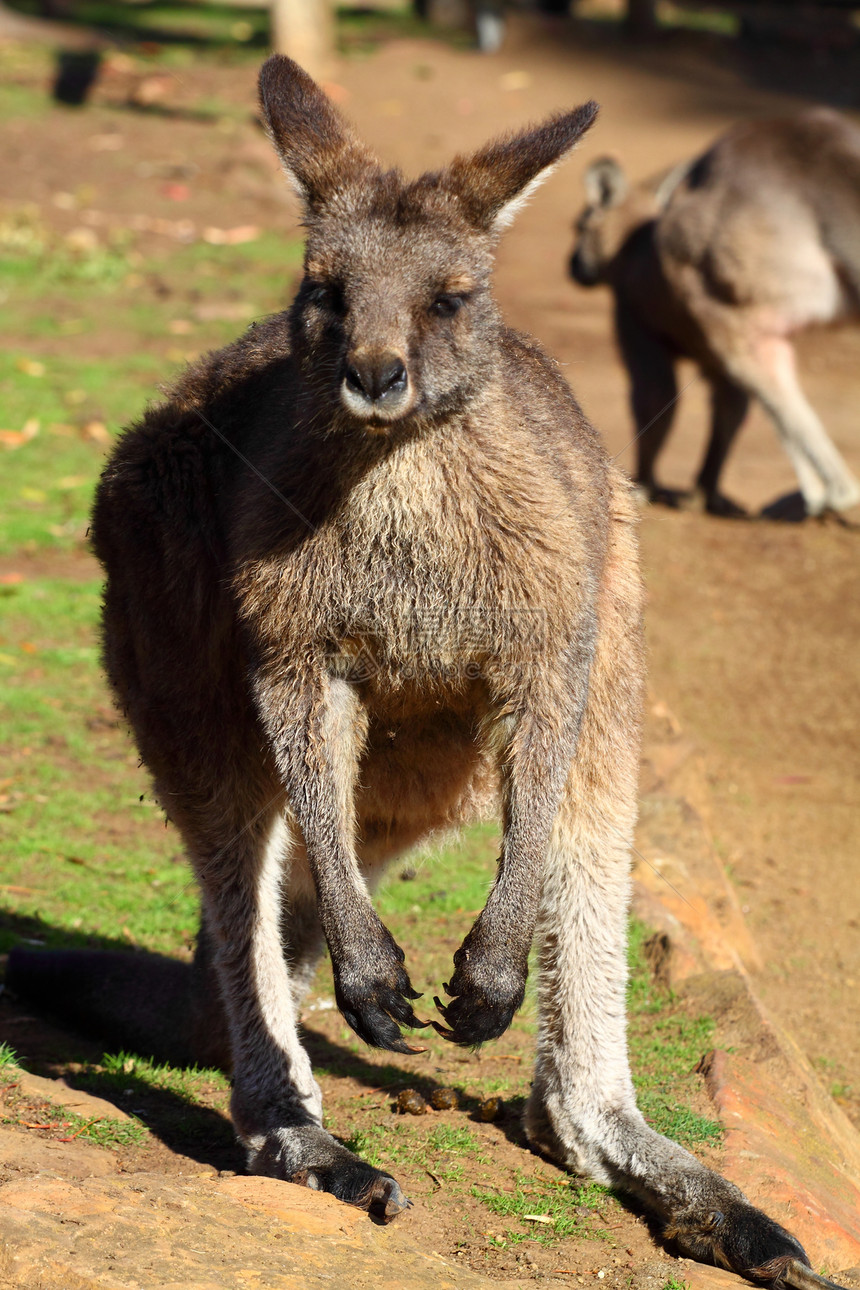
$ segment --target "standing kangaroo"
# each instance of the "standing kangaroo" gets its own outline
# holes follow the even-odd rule
[[[801,390],[796,373],[792,334],[813,324],[829,322],[860,313],[860,130],[830,110],[814,109],[786,119],[750,122],[725,133],[703,156],[657,180],[631,187],[619,165],[608,157],[593,163],[586,175],[587,205],[576,223],[577,241],[569,264],[572,277],[583,286],[607,282],[614,292],[616,337],[629,374],[634,421],[639,428],[637,482],[653,497],[661,494],[654,476],[655,462],[671,426],[677,394],[675,362],[680,356],[695,359],[711,388],[712,414],[710,443],[696,484],[710,512],[739,515],[744,511],[718,491],[723,464],[753,396],[758,398],[770,415],[797,475],[806,515],[845,510],[860,501],[860,488]]]
[[[539,942],[541,1023],[534,1083],[525,1116],[530,1142],[564,1165],[635,1193],[688,1254],[720,1262],[763,1283],[809,1278],[803,1248],[728,1182],[648,1126],[636,1108],[625,1044],[625,940],[642,681],[641,596],[630,491],[554,365],[533,341],[504,327],[489,289],[494,241],[516,207],[593,122],[590,103],[411,182],[382,169],[307,75],[278,55],[263,65],[259,93],[269,133],[305,206],[305,273],[293,306],[191,368],[168,399],[122,437],[99,487],[94,516],[94,546],[106,569],[104,648],[107,670],[167,812],[183,836],[202,890],[205,938],[220,988],[233,1061],[232,1116],[251,1171],[307,1184],[390,1219],[408,1204],[395,1179],[360,1160],[321,1127],[321,1095],[297,1032],[297,1007],[326,941],[338,1004],[349,1025],[369,1044],[409,1053],[400,1028],[419,1025],[403,953],[376,914],[369,894],[387,861],[438,830],[499,810],[504,825],[500,861],[485,907],[460,948],[436,1029],[453,1042],[471,1046],[502,1034],[522,1002],[531,940]]]

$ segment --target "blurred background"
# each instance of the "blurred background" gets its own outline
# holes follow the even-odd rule
[[[458,0],[365,4],[188,0],[8,0],[0,6],[0,654],[5,723],[0,742],[1,950],[22,937],[53,944],[104,939],[184,953],[194,934],[194,894],[100,677],[96,639],[100,576],[85,541],[93,487],[113,438],[191,358],[234,337],[253,319],[287,305],[299,278],[302,252],[298,213],[256,116],[255,71],[268,49],[278,46],[306,64],[385,161],[417,174],[499,133],[593,96],[602,104],[598,123],[572,160],[553,176],[502,241],[495,289],[510,323],[541,338],[621,463],[631,466],[634,433],[607,289],[580,290],[566,277],[574,217],[583,202],[582,172],[595,157],[611,152],[637,180],[695,155],[732,123],[826,102],[860,121],[860,4],[612,0],[471,6]],[[750,933],[745,962],[764,1000],[792,1030],[831,1093],[860,1125],[860,895],[856,772],[860,751],[858,545],[857,529],[832,520],[794,525],[719,520],[697,512],[649,507],[642,520],[650,661],[644,788],[658,783],[672,747],[698,767],[696,814]],[[860,335],[849,327],[807,334],[799,346],[804,387],[848,463],[860,474]],[[755,510],[796,484],[767,418],[754,409],[731,454],[724,491]],[[689,487],[708,432],[706,393],[692,366],[680,372],[681,411],[660,465],[664,483]],[[698,895],[669,842],[661,852],[653,831],[640,844],[649,866],[691,901]]]

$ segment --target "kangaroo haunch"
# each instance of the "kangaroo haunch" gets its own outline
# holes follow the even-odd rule
[[[441,829],[496,813],[504,823],[501,856],[488,900],[456,956],[437,1027],[451,1041],[471,1046],[502,1034],[523,1000],[530,945],[538,939],[541,1029],[525,1128],[534,1147],[570,1168],[631,1191],[653,1210],[683,1249],[769,1283],[800,1273],[807,1259],[797,1241],[748,1203],[737,1188],[647,1126],[635,1105],[625,1042],[626,927],[643,675],[640,585],[631,494],[557,369],[533,341],[504,327],[489,291],[494,241],[515,208],[593,122],[591,103],[410,182],[380,167],[312,81],[289,59],[272,57],[260,73],[261,104],[274,143],[304,203],[307,235],[304,278],[292,307],[191,368],[168,398],[123,436],[103,476],[94,511],[94,546],[106,570],[103,657],[165,809],[182,835],[202,890],[201,958],[216,975],[232,1057],[234,1122],[252,1171],[304,1183],[391,1218],[408,1204],[395,1180],[355,1157],[322,1128],[320,1092],[297,1034],[297,1006],[327,942],[339,1008],[367,1043],[408,1053],[401,1028],[419,1025],[403,953],[375,913],[370,894],[386,862]]]

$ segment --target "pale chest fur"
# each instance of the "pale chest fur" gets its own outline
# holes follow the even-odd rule
[[[398,690],[423,676],[460,688],[478,678],[484,668],[546,647],[547,640],[573,634],[589,589],[580,523],[562,489],[554,490],[527,451],[514,461],[463,452],[414,441],[394,449],[356,482],[321,524],[289,549],[262,560],[242,585],[243,618],[267,623],[268,649],[357,679],[373,676],[376,684]],[[574,593],[568,600],[557,593],[566,582]]]

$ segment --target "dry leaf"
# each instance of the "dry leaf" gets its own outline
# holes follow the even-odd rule
[[[29,440],[32,436],[26,435],[24,431],[0,430],[0,441],[8,450],[12,450],[21,446]]]
[[[205,243],[212,245],[237,245],[247,243],[256,240],[260,235],[260,227],[253,225],[244,225],[226,229],[210,226],[203,229],[202,236]]]
[[[111,436],[104,423],[95,419],[87,421],[83,426],[82,431],[84,437],[102,445],[109,445],[112,440]]]
[[[17,362],[18,370],[27,375],[35,377],[41,377],[45,375],[46,369],[45,364],[37,360],[22,359]]]

